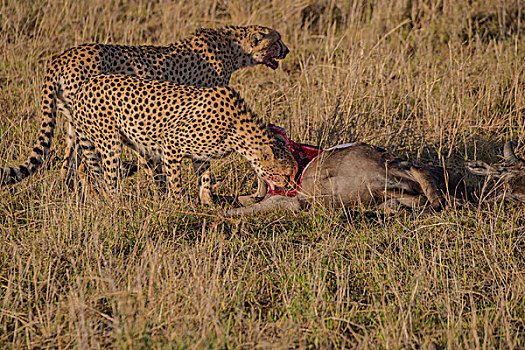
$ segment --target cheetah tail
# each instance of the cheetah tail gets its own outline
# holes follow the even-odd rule
[[[30,175],[36,172],[41,166],[49,151],[55,128],[56,120],[56,109],[57,89],[58,83],[51,71],[53,70],[49,70],[45,77],[42,92],[42,123],[38,139],[27,161],[17,167],[0,168],[0,186],[11,184],[19,182]]]

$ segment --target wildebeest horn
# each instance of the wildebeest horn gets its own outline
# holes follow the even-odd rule
[[[509,165],[514,165],[519,162],[521,161],[515,154],[513,148],[514,144],[512,141],[508,141],[505,145],[503,150],[505,162]]]

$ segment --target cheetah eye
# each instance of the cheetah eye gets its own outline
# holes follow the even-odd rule
[[[254,33],[251,38],[252,47],[253,46],[257,46],[263,38],[262,34],[258,33]]]

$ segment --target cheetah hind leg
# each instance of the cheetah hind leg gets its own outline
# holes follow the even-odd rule
[[[80,167],[79,165],[77,173],[78,179],[78,187],[80,198],[83,200],[87,200],[87,198],[98,198],[101,194],[94,188],[99,187],[94,184],[95,180],[92,173],[88,170],[89,166],[87,166],[85,162],[81,162]]]
[[[139,160],[137,166],[137,163],[133,161],[128,161],[122,162],[121,177],[124,178],[131,176],[136,173],[140,169],[146,169],[148,174],[154,181],[156,185],[158,190],[165,193],[167,189],[166,184],[166,177],[163,166],[162,161],[158,161],[157,159],[149,157],[147,154],[143,154],[136,152]]]
[[[97,183],[102,180],[102,169],[100,165],[100,155],[96,150],[93,143],[92,143],[82,135],[79,135],[79,145],[82,150],[83,155],[81,164],[78,168],[78,175],[80,187],[81,197],[85,199],[88,197],[95,198],[101,194],[94,188],[100,188]]]
[[[157,186],[157,188],[163,192],[166,192],[167,187],[166,186],[166,177],[163,166],[162,162],[156,159],[151,158],[146,156],[139,158],[139,163],[145,163],[144,165],[150,170],[150,174],[153,178]]]
[[[64,161],[63,161],[60,172],[60,176],[61,180],[65,182],[69,187],[73,187],[73,179],[76,173],[76,170],[79,168],[82,156],[82,151],[80,147],[77,148],[76,141],[75,129],[71,122],[67,122],[67,129],[65,153]]]
[[[166,192],[166,175],[165,175],[162,161],[151,156],[135,146],[136,145],[123,135],[121,135],[122,144],[130,148],[137,156],[139,160],[138,163],[134,161],[125,161],[121,163],[121,177],[124,178],[134,175],[140,168],[147,169],[148,173],[155,181],[158,187],[162,192]]]
[[[109,200],[113,199],[117,193],[118,179],[120,176],[121,167],[120,163],[121,151],[121,145],[118,133],[108,134],[104,143],[112,147],[101,147],[100,151],[95,148],[95,143],[102,144],[101,139],[94,143],[89,140],[80,133],[78,133],[81,147],[84,155],[83,159],[89,171],[89,181],[84,181],[87,194],[91,196],[96,192],[89,188],[91,183],[95,183],[97,187],[102,189],[102,193],[105,198]],[[82,168],[82,173],[86,172]]]
[[[122,142],[118,131],[112,130],[114,131],[105,135],[106,139],[102,140],[100,136],[97,144],[101,145],[100,150],[104,178],[106,186],[106,190],[104,194],[107,199],[114,199],[117,194],[118,185],[121,172],[121,164]]]

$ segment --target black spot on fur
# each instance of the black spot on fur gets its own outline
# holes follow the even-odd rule
[[[27,167],[22,165],[22,166],[19,167],[20,171],[24,177],[26,177],[30,175],[30,172]]]

